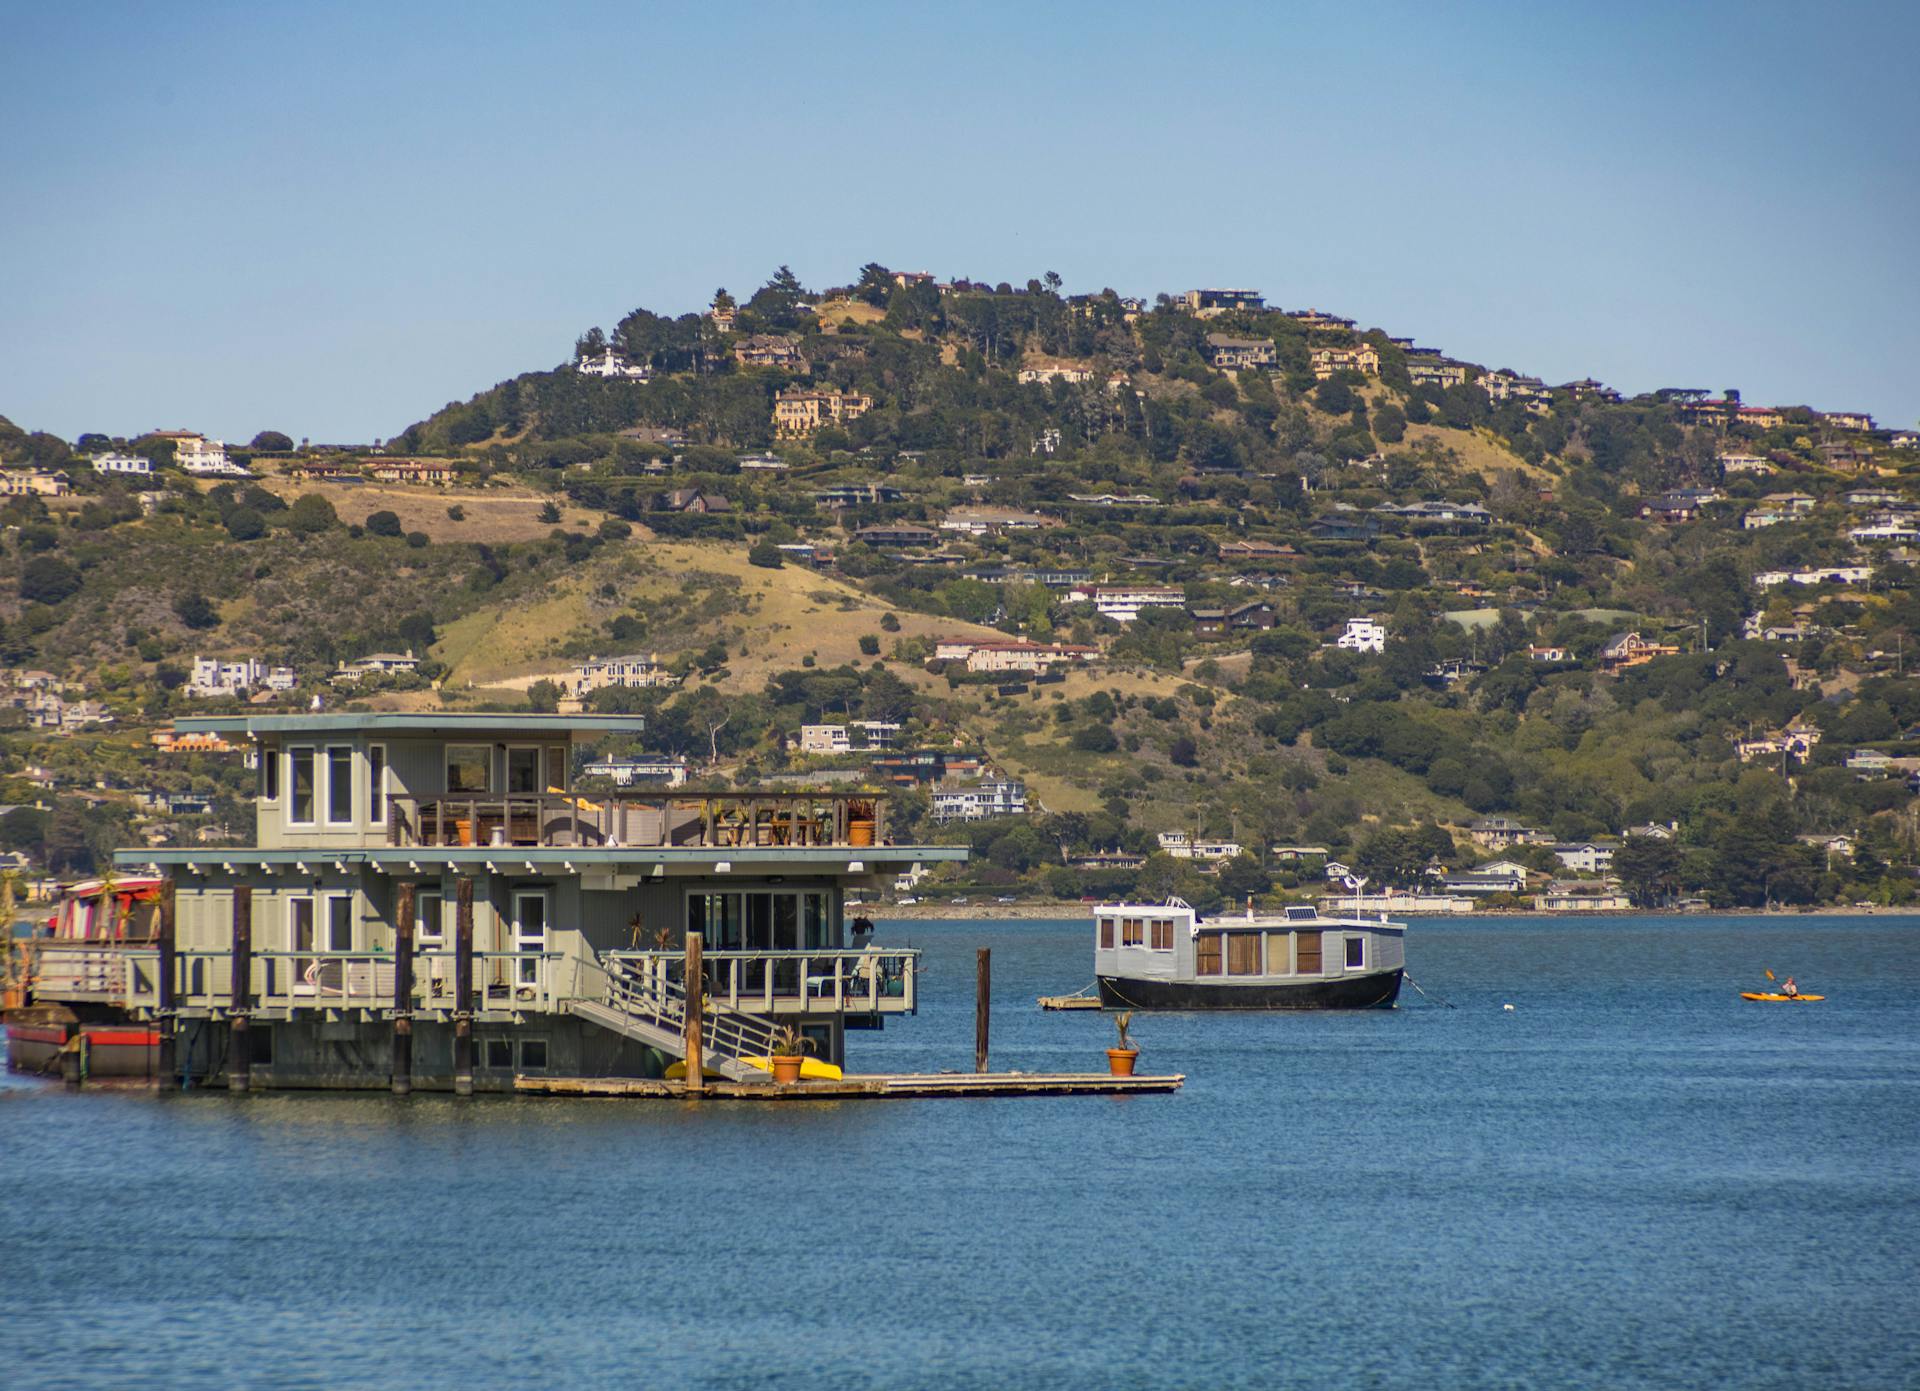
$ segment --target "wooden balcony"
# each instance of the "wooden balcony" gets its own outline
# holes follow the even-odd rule
[[[388,844],[394,847],[636,847],[640,848],[865,847],[887,844],[884,795],[813,792],[788,793],[762,792],[671,797],[595,797],[571,794],[396,796],[389,799]]]

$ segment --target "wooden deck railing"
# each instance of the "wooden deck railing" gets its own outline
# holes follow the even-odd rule
[[[792,847],[859,847],[886,844],[885,795],[812,792],[760,792],[669,797],[592,796],[579,794],[396,796],[389,799],[388,844],[397,847],[695,847],[699,848]]]
[[[913,949],[830,949],[787,951],[707,950],[702,955],[707,994],[714,1000],[743,1013],[840,1013],[867,1014],[916,1012],[918,951]],[[607,953],[607,962],[634,976],[656,975],[678,984],[684,979],[685,953],[676,951],[624,951]]]

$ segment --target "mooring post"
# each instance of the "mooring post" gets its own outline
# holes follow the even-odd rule
[[[473,1092],[472,988],[473,984],[473,880],[471,876],[462,876],[457,880],[456,903],[455,1011],[453,1049],[454,1053],[454,1089],[457,1096],[471,1096]]]
[[[688,1095],[697,1097],[704,1093],[704,1080],[702,1038],[704,982],[702,932],[690,931],[686,936],[685,969],[685,1020],[686,1090]]]
[[[251,886],[242,884],[233,889],[230,1002],[231,1030],[228,1075],[230,1092],[248,1091],[251,1081],[251,1040],[249,1029],[252,1003],[251,982]]]
[[[979,948],[977,955],[976,1005],[976,1073],[984,1073],[988,1071],[990,1001],[991,987],[990,948]]]
[[[158,976],[156,984],[156,1017],[158,1036],[155,1085],[163,1089],[177,1084],[175,978],[176,968],[176,913],[174,880],[170,875],[161,883],[158,902]]]
[[[392,1060],[391,1088],[394,1095],[408,1095],[411,1089],[412,1051],[412,983],[416,890],[415,883],[409,881],[398,884],[395,899],[395,925]]]

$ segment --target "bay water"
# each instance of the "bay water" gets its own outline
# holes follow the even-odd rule
[[[1180,1093],[1112,1098],[747,1103],[80,1092],[13,1077],[0,1084],[0,1384],[10,1388],[708,1386],[1020,1388],[1243,1387],[1913,1387],[1920,1379],[1920,918],[1772,917],[1415,920],[1407,944],[1414,989],[1390,1012],[1136,1015],[1141,1071],[1187,1075]],[[1034,999],[1089,983],[1092,931],[1084,921],[881,923],[880,941],[925,950],[921,1015],[849,1038],[853,1071],[972,1070],[975,948],[992,948],[994,1069],[1101,1071],[1112,1020],[1097,1013],[1040,1013]],[[1748,1004],[1767,967],[1829,997],[1821,1004]]]

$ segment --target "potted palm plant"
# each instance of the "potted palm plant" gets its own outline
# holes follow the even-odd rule
[[[1116,1016],[1117,1046],[1106,1050],[1111,1075],[1121,1077],[1133,1075],[1139,1050],[1132,1045],[1129,1032],[1132,1011],[1127,1011]]]
[[[799,1081],[806,1052],[812,1048],[812,1042],[795,1025],[783,1025],[775,1029],[770,1051],[769,1066],[774,1082],[782,1084],[793,1084]]]

